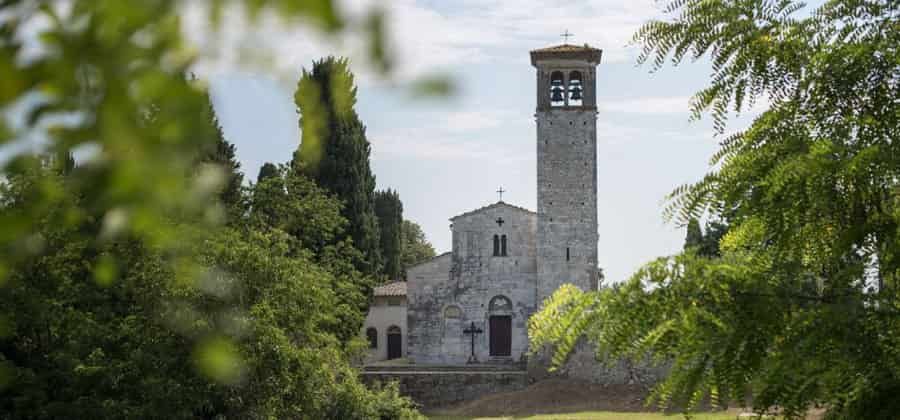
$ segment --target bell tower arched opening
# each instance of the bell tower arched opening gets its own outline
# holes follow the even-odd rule
[[[564,106],[566,97],[565,86],[564,73],[560,71],[553,71],[550,76],[550,89],[549,93],[550,97],[550,105],[553,107],[560,107]]]
[[[582,81],[582,73],[578,71],[571,71],[568,80],[568,89],[567,106],[583,106],[584,91]]]

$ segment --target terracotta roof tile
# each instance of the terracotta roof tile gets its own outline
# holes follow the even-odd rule
[[[374,288],[374,296],[406,296],[407,292],[407,283],[404,281],[398,281],[379,286]]]
[[[581,46],[569,44],[563,44],[559,45],[543,48],[532,50],[532,52],[590,52],[598,50],[586,44]]]

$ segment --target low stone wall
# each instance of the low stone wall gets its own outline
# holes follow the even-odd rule
[[[511,366],[480,366],[476,367],[460,366],[431,366],[411,365],[409,366],[368,366],[362,370],[362,378],[365,383],[371,384],[377,381],[383,383],[397,381],[399,386],[400,393],[411,398],[425,409],[431,409],[465,401],[473,400],[493,393],[513,391],[525,388],[529,384],[527,372],[523,369]]]
[[[528,368],[531,381],[536,381],[549,378],[566,378],[589,382],[602,385],[638,385],[646,389],[650,389],[664,378],[668,371],[668,367],[652,364],[649,360],[638,362],[627,360],[621,360],[611,363],[605,363],[597,360],[595,347],[582,339],[577,344],[567,359],[565,364],[554,372],[548,372],[547,368],[550,364],[550,350],[546,351],[539,356],[531,357]]]

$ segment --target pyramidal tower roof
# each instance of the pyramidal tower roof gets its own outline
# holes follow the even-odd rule
[[[538,61],[558,59],[581,59],[592,63],[599,64],[602,56],[602,50],[592,47],[587,44],[580,45],[564,44],[537,49],[530,51],[532,64],[535,65]]]

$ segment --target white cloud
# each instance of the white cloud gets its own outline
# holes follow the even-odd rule
[[[441,113],[442,119],[451,123],[444,126],[447,131],[455,133],[466,132],[473,132],[501,126],[515,117],[509,112],[497,110],[471,111],[469,110],[461,110]]]
[[[598,102],[598,110],[605,112],[646,114],[689,114],[689,108],[690,96],[668,96],[666,97],[642,97],[636,98],[604,99]]]
[[[368,137],[373,146],[373,159],[380,160],[394,158],[412,158],[420,160],[459,160],[465,162],[471,162],[477,160],[489,160],[495,165],[513,165],[529,157],[525,150],[510,150],[505,148],[499,143],[486,136],[470,136],[466,137],[448,136],[442,133],[437,133],[429,129],[393,129],[382,132],[371,133]]]
[[[660,114],[683,115],[687,118],[690,114],[691,96],[686,94],[681,96],[663,96],[628,98],[605,98],[598,101],[598,110],[602,112],[636,114]],[[768,109],[771,103],[766,96],[757,99],[752,105],[744,102],[742,116],[753,117]]]
[[[441,124],[437,119],[429,119],[427,123],[414,127],[394,127],[381,130],[373,130],[367,133],[372,146],[372,157],[376,160],[410,158],[420,160],[458,160],[462,162],[469,162],[477,160],[489,160],[495,165],[514,165],[529,158],[530,148],[510,148],[503,139],[495,138],[476,127],[464,128],[452,127],[457,124]],[[491,122],[491,126],[500,126],[501,122]],[[477,120],[476,124],[484,123]]]
[[[388,15],[389,41],[396,56],[397,80],[405,82],[424,75],[456,68],[462,65],[497,59],[521,56],[522,51],[562,42],[558,35],[567,28],[576,34],[571,43],[588,43],[604,50],[604,62],[629,60],[633,53],[625,47],[633,33],[642,23],[659,14],[654,0],[611,0],[599,1],[573,0],[562,4],[545,0],[461,0],[428,5],[421,1],[399,0],[384,2],[373,0],[345,0],[340,2],[351,21],[360,21],[371,6],[383,7]],[[251,27],[238,9],[232,7],[226,12],[221,30],[214,34],[204,16],[204,3],[186,2],[184,15],[186,32],[205,54],[198,68],[201,73],[229,71],[233,68],[269,62],[274,69],[294,79],[301,66],[308,66],[312,60],[327,54],[349,55],[356,63],[364,62],[364,39],[357,31],[335,39],[327,38],[303,25],[285,25],[272,16],[263,16],[259,25]],[[359,66],[355,69],[362,82],[373,82],[372,74]]]
[[[527,150],[513,149],[511,153],[504,145],[510,140],[500,128],[518,124],[522,118],[511,111],[494,109],[476,110],[463,109],[459,110],[443,109],[416,112],[415,118],[402,125],[376,123],[368,127],[367,136],[372,144],[373,158],[377,159],[394,158],[414,158],[424,160],[456,160],[489,159],[500,164],[519,162],[527,157]]]

